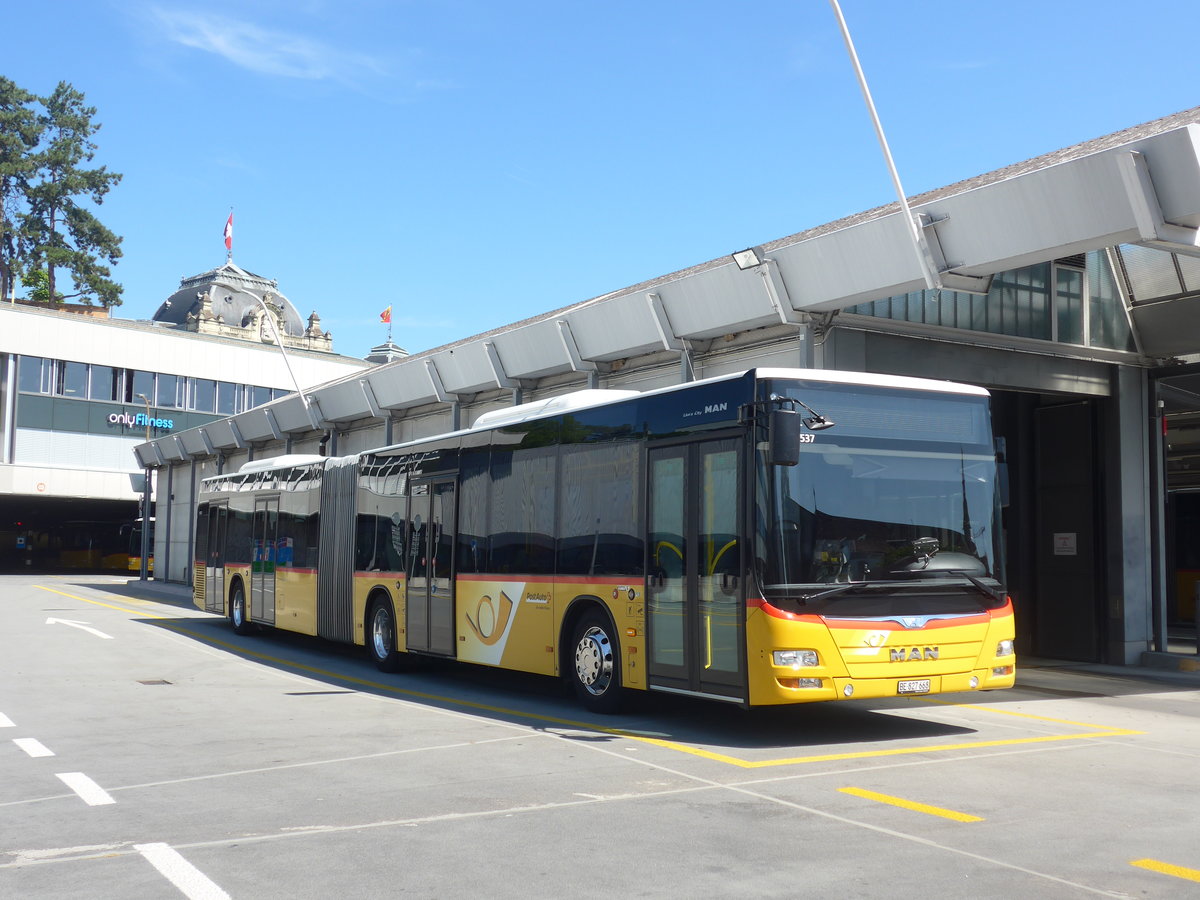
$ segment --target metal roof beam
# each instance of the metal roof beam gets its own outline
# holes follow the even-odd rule
[[[243,437],[235,419],[229,418],[228,424],[235,442],[235,446],[239,449],[248,449],[248,444]]]
[[[1200,229],[1166,222],[1155,186],[1144,154],[1134,149],[1118,156],[1118,166],[1133,212],[1137,228],[1143,244],[1166,250],[1200,257]]]
[[[660,295],[650,291],[645,295],[658,335],[665,350],[683,351],[687,349],[686,343],[677,336],[672,328],[668,314]]]
[[[953,271],[960,264],[948,263],[936,227],[940,223],[948,221],[949,216],[935,217],[925,213],[919,213],[917,219],[923,234],[923,252],[929,255],[931,265],[935,270],[939,288],[983,295],[989,293],[992,276],[975,276],[957,273]]]
[[[214,445],[207,431],[204,427],[199,427],[197,430],[200,439],[208,455],[215,456],[216,452]]]
[[[381,408],[378,403],[372,387],[367,379],[363,378],[358,381],[368,408],[373,418],[383,419],[388,417]]]
[[[424,362],[426,370],[434,395],[438,402],[452,404],[458,402],[457,397],[447,392],[435,362],[432,358],[426,358]]]
[[[264,408],[263,411],[268,427],[275,440],[283,440],[284,436],[272,409]]]
[[[534,382],[529,379],[512,378],[508,376],[502,361],[499,356],[498,349],[493,341],[483,341],[483,348],[485,352],[498,388],[519,391],[526,387],[532,386]]]
[[[578,349],[569,321],[562,319],[556,321],[561,342],[573,371],[582,372],[597,372],[599,368],[597,363],[583,359]]]

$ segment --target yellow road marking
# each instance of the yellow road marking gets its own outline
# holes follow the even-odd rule
[[[745,769],[752,769],[955,751],[1137,735],[1145,732],[1122,729],[1107,729],[1102,726],[1076,722],[993,708],[926,699],[930,703],[1092,729],[1083,733],[1029,737],[793,757],[763,760],[749,760],[696,747],[674,741],[649,737],[624,729],[487,704],[398,687],[382,682],[342,674],[248,649],[245,645],[203,635],[173,623],[161,621],[162,626],[197,640],[233,651],[238,654],[314,675],[381,691],[389,694],[442,703],[460,707],[607,734]],[[165,620],[170,617],[116,606],[38,585],[42,589],[85,602],[144,617]]]
[[[1103,726],[1044,716],[1012,710],[999,709],[982,706],[938,700],[931,698],[920,698],[923,702],[936,705],[946,706],[1004,715],[1091,729],[1104,728]]]
[[[843,793],[887,804],[914,811],[937,816],[965,823],[984,821],[981,817],[943,808],[920,803],[889,795],[852,787],[845,787],[838,790]]]
[[[1069,735],[1053,735],[843,753],[764,760],[748,760],[695,747],[674,741],[649,737],[623,729],[471,701],[398,687],[382,682],[337,673],[324,669],[247,649],[245,645],[199,634],[172,623],[163,622],[162,626],[210,644],[228,649],[238,654],[320,676],[374,689],[390,694],[443,703],[450,705],[617,736],[740,768],[751,769],[836,761],[922,754],[943,751],[959,751],[995,747],[1141,734],[1142,732],[1119,729],[1101,730]]]
[[[708,751],[673,742],[637,736],[638,740],[681,752],[748,769],[807,764],[813,763],[922,754],[947,751],[958,751],[997,747],[1068,741],[1073,740],[1135,735],[1143,732],[1123,730],[1113,730],[1065,735],[1055,735],[982,741],[830,754],[826,754],[765,760],[747,760]]]
[[[1130,865],[1163,874],[1196,882],[1200,882],[1200,870],[1182,867],[1148,858],[1144,859],[1131,861]]]
[[[164,616],[156,614],[114,605],[83,597],[40,585],[34,585],[39,589],[91,604],[135,615],[151,618],[167,618]],[[141,602],[134,598],[130,598],[135,602]]]

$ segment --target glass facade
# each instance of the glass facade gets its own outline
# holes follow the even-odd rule
[[[22,393],[121,403],[149,402],[154,409],[191,411],[205,414],[230,415],[257,407],[289,393],[286,389],[228,383],[207,379],[22,355],[18,365],[18,391]]]
[[[1096,251],[1068,259],[1042,263],[997,274],[986,296],[949,290],[923,290],[847,308],[846,313],[1105,349],[1131,351],[1136,349],[1123,302],[1104,251]]]

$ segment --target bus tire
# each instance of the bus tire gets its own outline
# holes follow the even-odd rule
[[[372,661],[379,670],[385,672],[398,672],[402,666],[403,655],[396,650],[396,635],[395,616],[390,599],[382,598],[372,603],[366,624],[366,646]]]
[[[239,580],[234,585],[231,592],[229,617],[234,632],[239,635],[250,635],[254,629],[253,625],[248,621],[246,611],[246,601],[243,583]]]
[[[608,618],[595,608],[582,614],[573,629],[568,664],[568,675],[577,697],[589,711],[604,714],[614,713],[620,708],[623,698],[619,660],[619,650],[615,640],[615,631]]]

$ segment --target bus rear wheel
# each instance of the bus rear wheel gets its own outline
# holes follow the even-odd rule
[[[239,581],[234,587],[231,595],[229,616],[234,632],[239,635],[249,635],[253,630],[253,626],[247,619],[246,612],[245,593],[242,585]]]
[[[570,678],[577,698],[591,711],[604,714],[616,712],[621,707],[623,690],[620,681],[619,655],[612,627],[605,616],[594,610],[583,615],[574,629],[570,665]]]
[[[367,623],[366,645],[371,658],[378,669],[385,672],[394,672],[400,670],[402,663],[402,654],[396,650],[396,635],[395,618],[390,601],[386,599],[380,599],[372,606]]]

